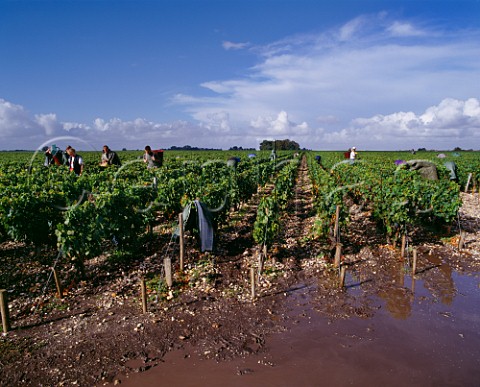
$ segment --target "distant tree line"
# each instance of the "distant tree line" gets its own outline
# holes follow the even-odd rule
[[[471,152],[475,150],[471,149],[463,149],[460,147],[456,147],[452,150],[455,152],[463,151],[467,152]],[[417,152],[426,152],[431,151],[429,152],[436,151],[440,151],[437,149],[429,149],[422,147],[423,148],[418,148]]]
[[[256,149],[254,148],[244,148],[241,146],[232,146],[234,147],[230,147],[229,150],[239,151],[244,150],[252,150],[252,151]]]
[[[272,141],[268,140],[265,140],[260,143],[260,150],[270,150],[274,149],[279,150],[300,150],[300,147],[298,143],[294,141],[287,139],[283,140],[276,140]]]
[[[193,147],[189,145],[186,145],[181,147],[177,146],[172,146],[168,149],[171,150],[186,150],[190,151],[205,150],[209,151],[212,150],[220,150],[222,149],[214,148],[207,148],[197,147]]]

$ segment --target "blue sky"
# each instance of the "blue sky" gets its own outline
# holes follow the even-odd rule
[[[35,149],[50,141],[64,146],[67,141],[81,150],[87,143],[96,150],[106,143],[113,149],[141,149],[148,144],[156,148],[186,145],[227,149],[233,146],[256,147],[265,139],[290,139],[309,149],[323,150],[348,148],[355,145],[359,150],[389,150],[425,147],[429,149],[480,148],[480,0],[354,0],[346,1],[288,0],[18,1],[0,0],[0,149]]]

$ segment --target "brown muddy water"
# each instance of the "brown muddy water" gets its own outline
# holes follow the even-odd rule
[[[289,317],[285,332],[271,335],[267,339],[265,352],[232,361],[219,362],[200,359],[193,349],[188,347],[168,353],[161,364],[145,372],[119,377],[122,386],[350,386],[480,386],[480,273],[463,275],[450,271],[443,274],[444,281],[434,289],[422,279],[412,280],[411,276],[403,276],[403,290],[386,292],[369,298],[369,310],[375,310],[362,318],[357,317],[345,318],[327,316],[318,308],[316,286],[310,285],[284,295]],[[362,286],[354,277],[347,275],[346,290],[354,298],[363,294]]]

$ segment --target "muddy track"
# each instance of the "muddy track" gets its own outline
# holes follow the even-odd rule
[[[288,205],[287,209],[283,215],[282,220],[282,232],[279,238],[279,242],[274,247],[274,251],[277,252],[276,258],[293,260],[299,268],[301,264],[301,261],[312,256],[313,252],[311,243],[307,243],[311,236],[313,223],[315,219],[315,215],[313,205],[313,198],[311,182],[309,176],[307,163],[305,157],[303,157],[299,166],[294,189],[294,194]]]

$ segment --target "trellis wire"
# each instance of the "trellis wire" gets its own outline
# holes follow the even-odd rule
[[[172,233],[170,241],[164,247],[162,252],[159,257],[169,258],[173,260],[174,256],[174,248],[171,248],[171,247],[173,239],[174,239],[174,233]],[[160,291],[161,286],[164,281],[165,272],[165,268],[163,264],[161,264],[160,267],[159,279],[158,283],[157,292],[155,299],[155,302],[158,302],[158,299]],[[168,255],[171,254],[170,256]]]
[[[46,282],[44,286],[42,291],[41,298],[44,298],[48,287],[52,278],[53,274],[53,270],[54,270],[61,256],[62,258],[63,256],[63,251],[61,248],[59,251],[52,267],[52,269],[49,274]],[[35,314],[37,312],[38,308],[38,302],[34,307],[33,314]]]

